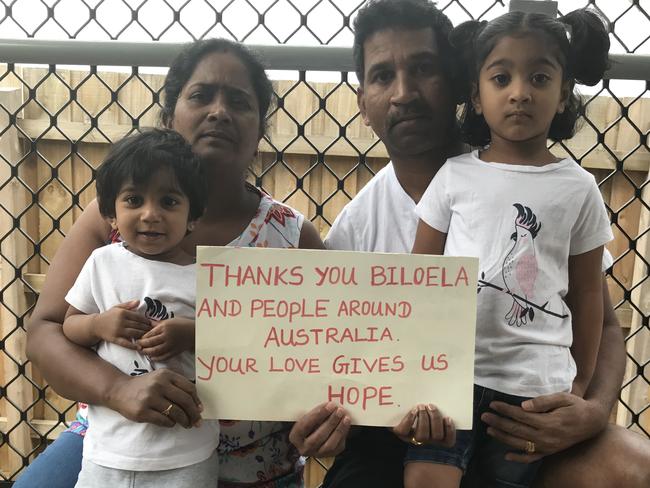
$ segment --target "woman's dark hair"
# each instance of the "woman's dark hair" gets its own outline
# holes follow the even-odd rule
[[[464,95],[462,100],[465,104],[461,120],[461,138],[472,146],[486,146],[491,140],[490,131],[483,116],[476,113],[471,102],[472,91],[477,89],[480,69],[492,50],[503,37],[512,36],[539,35],[554,52],[563,74],[563,81],[568,82],[569,96],[563,112],[556,115],[552,121],[548,136],[553,141],[568,139],[574,135],[578,118],[584,111],[584,105],[579,95],[574,91],[575,83],[593,86],[601,80],[608,67],[608,53],[610,45],[606,21],[591,10],[579,9],[557,19],[537,13],[510,12],[489,22],[470,21],[459,25],[451,32],[450,42],[458,51],[465,70],[458,81]]]
[[[364,44],[369,37],[378,32],[388,29],[406,29],[411,30],[431,28],[434,34],[441,62],[443,73],[451,80],[455,71],[453,62],[454,56],[449,40],[449,35],[453,27],[451,21],[430,0],[370,0],[359,11],[354,23],[354,32],[353,55],[356,74],[360,84],[364,85]]]
[[[187,196],[190,204],[189,219],[196,220],[203,214],[207,201],[207,189],[200,162],[192,151],[191,147],[181,135],[171,130],[161,129],[153,129],[122,139],[112,146],[106,158],[96,172],[96,183],[99,211],[103,217],[115,217],[115,204],[117,196],[124,185],[130,182],[136,185],[146,184],[151,175],[164,168],[172,171],[182,192]]]
[[[181,91],[188,81],[203,58],[215,52],[234,54],[246,68],[258,102],[260,123],[259,130],[260,138],[264,135],[266,127],[266,117],[273,97],[273,88],[262,64],[254,54],[242,44],[220,38],[196,41],[186,45],[173,61],[163,84],[164,100],[161,115],[163,125],[168,126],[173,117],[175,108]]]

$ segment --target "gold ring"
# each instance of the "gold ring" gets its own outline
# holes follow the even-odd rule
[[[536,451],[536,446],[534,442],[532,441],[526,441],[526,443],[525,452],[528,454],[534,454]]]
[[[413,445],[418,446],[423,445],[423,442],[418,441],[415,437],[414,435],[413,435],[410,440],[410,443]]]
[[[160,413],[165,416],[169,416],[170,413],[174,405],[172,404],[174,403],[170,403],[168,407]]]

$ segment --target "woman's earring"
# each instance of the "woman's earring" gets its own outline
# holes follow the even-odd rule
[[[195,224],[194,222],[188,222],[187,226],[187,230],[190,232],[192,232],[194,230]]]

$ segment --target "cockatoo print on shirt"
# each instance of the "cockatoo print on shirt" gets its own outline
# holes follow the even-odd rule
[[[144,301],[146,305],[145,317],[158,321],[166,320],[174,317],[173,311],[168,311],[166,306],[159,300],[154,298],[146,297],[145,296]],[[136,354],[140,360],[136,359],[133,360],[133,367],[130,373],[131,376],[138,376],[152,371],[156,368],[149,357],[138,352]]]
[[[515,219],[515,231],[511,236],[511,240],[515,242],[503,261],[502,274],[505,285],[512,299],[512,306],[505,316],[508,325],[521,327],[534,319],[534,310],[525,302],[532,302],[534,298],[534,293],[538,270],[535,247],[535,240],[542,226],[531,209],[519,203],[513,204],[517,211],[517,215]]]

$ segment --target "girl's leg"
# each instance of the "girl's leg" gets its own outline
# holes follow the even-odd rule
[[[463,472],[460,468],[452,465],[444,464],[436,464],[428,462],[410,462],[405,465],[404,476],[404,488],[458,488],[460,483]]]
[[[83,447],[83,436],[72,432],[62,432],[56,441],[46,448],[19,476],[13,488],[74,488],[81,466]]]

